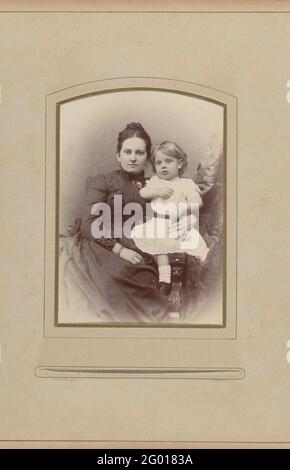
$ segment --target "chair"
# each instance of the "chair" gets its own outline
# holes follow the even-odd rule
[[[172,270],[172,289],[169,295],[168,299],[173,311],[180,313],[182,302],[182,291],[184,286],[186,267],[187,259],[187,255],[184,253],[175,253],[169,255],[169,259]]]

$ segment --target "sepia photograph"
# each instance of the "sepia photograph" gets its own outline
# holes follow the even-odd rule
[[[224,106],[211,100],[188,94],[152,89],[124,90],[92,95],[66,101],[59,106],[59,209],[58,213],[59,247],[57,324],[184,324],[202,326],[223,326],[223,299],[224,225],[223,221],[224,181],[223,172]]]
[[[0,448],[50,448],[93,449],[94,465],[103,448],[121,449],[151,449],[152,463],[159,459],[157,449],[193,449],[193,463],[199,463],[198,448],[290,448],[289,416],[290,350],[289,287],[290,271],[289,186],[283,182],[290,173],[289,142],[290,114],[289,31],[290,1],[152,0],[65,0],[0,0],[1,71],[0,84],[2,204],[0,350]],[[111,453],[103,453],[103,460],[109,463]]]

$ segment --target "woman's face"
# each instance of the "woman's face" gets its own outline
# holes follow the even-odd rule
[[[123,142],[122,147],[120,151],[117,155],[117,159],[120,164],[122,169],[128,173],[133,174],[137,174],[142,173],[145,167],[146,162],[147,158],[146,144],[144,140],[138,137],[132,137],[127,139]]]

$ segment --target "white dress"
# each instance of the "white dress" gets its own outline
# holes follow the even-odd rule
[[[198,258],[203,262],[206,258],[209,250],[204,240],[197,230],[191,225],[198,220],[191,210],[191,223],[185,234],[173,230],[176,225],[176,220],[178,220],[178,227],[186,227],[188,224],[188,218],[187,213],[188,203],[192,203],[195,214],[198,214],[198,208],[202,203],[198,186],[191,179],[178,177],[173,180],[164,180],[155,175],[151,179],[147,181],[146,186],[151,189],[163,187],[168,188],[172,188],[174,191],[170,197],[166,199],[159,197],[151,201],[151,217],[144,223],[136,225],[132,230],[131,235],[137,247],[144,252],[153,255],[175,253],[185,253]]]

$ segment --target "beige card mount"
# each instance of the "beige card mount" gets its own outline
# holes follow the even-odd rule
[[[0,342],[1,346],[0,379],[0,447],[131,447],[248,447],[290,447],[289,416],[290,367],[289,362],[289,177],[289,45],[290,2],[256,2],[129,2],[66,2],[60,6],[50,2],[35,3],[14,1],[0,6],[1,94],[1,147],[2,235]],[[224,244],[221,294],[207,319],[163,324],[101,324],[81,315],[69,319],[61,308],[59,293],[58,236],[78,214],[84,199],[84,182],[93,170],[104,172],[111,170],[110,158],[115,158],[116,135],[129,115],[142,122],[154,140],[179,139],[193,159],[189,162],[188,177],[197,171],[197,156],[203,152],[214,128],[223,145],[223,185]],[[92,157],[97,148],[98,158],[95,163]]]

